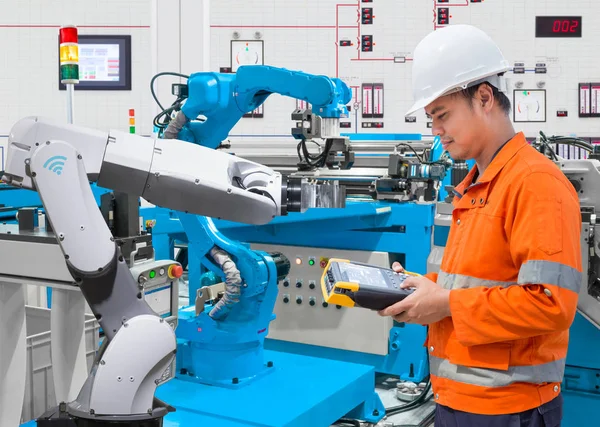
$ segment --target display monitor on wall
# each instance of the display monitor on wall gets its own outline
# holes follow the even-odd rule
[[[78,35],[79,49],[79,83],[74,85],[75,90],[131,90],[131,35]],[[60,73],[59,75],[59,90],[66,90],[65,85],[60,83]]]

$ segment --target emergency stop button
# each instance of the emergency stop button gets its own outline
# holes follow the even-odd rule
[[[179,278],[182,276],[183,272],[183,268],[179,265],[171,265],[168,270],[168,274],[169,278],[173,279],[174,278]]]

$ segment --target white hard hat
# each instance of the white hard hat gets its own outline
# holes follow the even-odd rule
[[[414,104],[406,114],[411,114],[424,107],[440,97],[482,82],[487,81],[501,91],[506,93],[506,83],[503,77],[498,76],[510,69],[509,64],[496,44],[487,34],[475,27],[468,25],[450,25],[429,34],[420,42],[414,51],[412,73],[412,83]]]

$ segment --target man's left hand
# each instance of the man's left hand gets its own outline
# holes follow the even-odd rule
[[[397,322],[413,323],[426,325],[437,322],[451,315],[449,303],[449,297],[450,291],[442,288],[437,284],[425,277],[410,277],[402,283],[402,288],[415,288],[414,292],[403,300],[379,312],[383,316],[393,316]]]

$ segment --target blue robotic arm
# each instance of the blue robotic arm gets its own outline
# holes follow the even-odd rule
[[[238,69],[236,74],[228,74],[207,72],[195,73],[190,76],[187,85],[187,99],[180,112],[165,133],[167,138],[176,138],[216,149],[222,141],[226,139],[230,131],[243,116],[259,107],[271,94],[275,93],[306,101],[312,104],[314,113],[324,119],[333,119],[334,125],[327,123],[327,128],[320,132],[321,137],[335,137],[340,134],[331,134],[339,129],[338,119],[348,115],[347,105],[351,99],[351,92],[347,85],[337,78],[332,78],[267,66],[243,66]],[[200,116],[206,120],[197,121]]]
[[[289,273],[289,262],[282,254],[269,254],[251,249],[222,235],[215,226],[211,219],[181,212],[175,214],[184,231],[188,246],[190,297],[190,306],[181,311],[177,334],[180,339],[187,343],[178,354],[178,364],[185,373],[186,379],[203,383],[232,386],[232,378],[244,383],[268,372],[263,361],[263,343],[272,319],[277,293],[277,282]],[[274,92],[312,103],[312,110],[293,111],[292,119],[310,121],[310,126],[301,125],[291,133],[297,138],[304,139],[315,137],[326,139],[328,149],[345,140],[339,136],[339,118],[349,114],[346,105],[351,99],[351,91],[341,80],[266,66],[245,66],[238,69],[236,74],[211,73],[207,72],[191,74],[178,99],[186,102],[164,132],[164,138],[184,140],[210,148],[217,148],[243,115],[256,109]],[[225,285],[220,297],[207,299],[209,295],[219,284],[199,289],[201,266],[222,278]],[[301,191],[301,187],[293,184],[288,177],[287,193]],[[325,182],[317,191],[330,192],[326,187],[338,187],[337,183]],[[168,224],[169,220],[159,220],[156,225]]]

